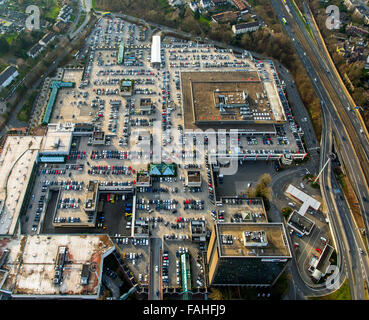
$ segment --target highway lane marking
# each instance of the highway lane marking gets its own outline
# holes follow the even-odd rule
[[[355,174],[351,176],[355,182],[357,191],[362,189],[360,188]],[[342,143],[341,144],[343,147],[344,153],[346,157],[346,159],[350,159],[347,154],[347,152],[346,148],[347,148],[346,144]],[[360,196],[359,199],[361,206],[362,209],[364,206],[362,198],[362,195],[359,193]],[[353,169],[351,162],[352,161],[348,161],[349,167],[350,165],[351,172],[355,172]],[[335,122],[333,122],[333,124],[337,132],[339,132],[338,128]],[[364,215],[365,217],[366,225],[368,225],[368,223],[366,215]],[[331,112],[328,107],[327,109],[328,111],[331,116],[332,116]],[[361,178],[361,177],[359,177],[359,178],[362,185]],[[357,163],[356,165],[358,165]]]
[[[358,250],[360,247],[357,240],[356,235],[357,237],[357,233],[355,233],[353,229],[351,224],[352,222],[345,214],[345,217],[348,223],[348,225],[352,233],[353,238],[356,246],[355,251],[359,251]],[[363,260],[361,255],[358,255],[359,259],[358,259],[360,263],[362,271],[362,275],[364,275],[364,278],[367,278],[366,269],[365,271]],[[361,237],[358,238],[360,239],[359,241],[362,246],[363,244]],[[355,228],[356,230],[359,228]]]
[[[330,98],[327,92],[328,101],[329,99],[330,101]],[[345,129],[347,129],[343,126],[344,131],[347,133]],[[332,117],[330,110],[328,109],[329,112]],[[307,66],[308,70],[310,67],[311,66]],[[331,103],[334,105],[332,102]],[[324,98],[323,100],[325,100]],[[336,128],[337,130],[337,127]],[[351,164],[350,165],[351,167]]]

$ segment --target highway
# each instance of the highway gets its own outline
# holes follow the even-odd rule
[[[329,215],[330,222],[336,226],[331,228],[335,228],[337,249],[341,254],[347,264],[346,269],[350,283],[352,299],[365,299],[365,294],[363,285],[364,281],[368,279],[367,275],[369,268],[368,259],[359,253],[360,249],[365,247],[359,231],[345,199],[343,199],[343,195],[335,190],[339,190],[339,186],[332,172],[332,164],[330,162],[322,174],[320,180],[321,191],[326,203]],[[334,132],[340,132],[340,127],[341,123],[335,120],[335,115],[330,113],[323,102],[323,118],[329,117],[327,128],[322,140],[326,141],[321,147],[322,162],[325,162],[332,149],[332,145],[334,140],[332,136]],[[345,151],[345,144],[335,148],[341,157],[348,161],[348,150]],[[335,140],[341,141],[336,135]],[[362,270],[363,266],[366,269]]]
[[[369,153],[369,142],[366,134],[362,133],[366,131],[365,124],[364,127],[358,117],[358,111],[353,108],[353,102],[347,95],[343,83],[337,78],[338,74],[335,69],[335,66],[330,63],[326,63],[330,71],[325,73],[334,88],[337,88],[336,93],[345,108],[340,108],[347,116],[350,121],[352,126],[355,130],[357,136],[361,147],[362,147],[366,157],[366,166],[368,165]],[[367,201],[368,191],[366,187],[361,184],[360,179],[353,178],[359,182],[353,182],[357,185],[356,192],[362,211],[367,232],[369,231],[369,226],[368,221],[369,215],[368,211],[369,205]],[[321,61],[331,61],[327,56],[325,50],[320,49],[324,46],[324,44],[314,23],[309,9],[305,4],[305,15],[314,36],[315,40],[318,44],[316,48],[320,51]],[[366,188],[366,192],[362,191]]]
[[[298,54],[309,76],[312,80],[313,85],[322,104],[323,117],[324,121],[321,148],[322,162],[324,163],[332,149],[331,137],[331,132],[335,133],[335,141],[339,144],[337,149],[340,154],[348,174],[353,182],[354,189],[359,192],[359,201],[367,214],[367,203],[362,199],[368,199],[368,189],[362,172],[361,164],[364,160],[354,156],[360,148],[361,142],[350,142],[356,134],[352,129],[351,121],[350,136],[347,131],[347,121],[342,121],[341,114],[337,110],[339,104],[343,108],[342,104],[336,93],[337,84],[333,87],[327,76],[328,66],[324,61],[297,13],[291,6],[291,15],[288,15],[280,1],[271,1],[280,20],[284,16],[289,23],[283,26],[287,34],[292,40]],[[359,231],[354,226],[352,219],[347,207],[344,209],[343,201],[337,203],[337,197],[332,195],[332,187],[337,185],[332,176],[329,163],[328,170],[322,174],[320,182],[332,225],[331,227],[338,251],[343,257],[347,265],[345,268],[350,282],[353,299],[363,299],[365,295],[362,285],[368,274],[368,262],[367,257],[357,257],[358,248],[364,248]],[[342,262],[341,271],[344,265]],[[365,272],[358,271],[364,269]]]
[[[297,37],[300,41],[301,49],[304,55],[309,61],[306,67],[309,74],[309,69],[314,68],[315,76],[311,78],[318,86],[325,97],[326,106],[332,111],[331,114],[336,116],[334,120],[339,130],[335,133],[343,148],[342,148],[344,164],[358,199],[362,211],[367,233],[369,230],[369,226],[368,222],[369,216],[369,205],[368,201],[369,197],[368,185],[369,177],[369,164],[368,160],[369,150],[369,145],[364,134],[360,133],[361,126],[344,92],[345,90],[340,82],[335,75],[334,67],[329,63],[329,57],[323,55],[322,48],[324,44],[317,45],[317,41],[313,41],[305,26],[296,11],[290,7],[293,18],[290,19],[291,23],[291,29],[296,37],[295,42],[297,42]],[[314,30],[313,34],[319,32],[310,24],[310,29]],[[348,112],[347,108],[351,109]]]
[[[353,300],[361,300],[365,299],[365,294],[363,284],[363,275],[360,271],[360,258],[357,253],[359,252],[355,239],[355,234],[352,227],[351,215],[348,207],[346,203],[339,192],[339,186],[332,173],[332,160],[328,164],[327,169],[323,171],[320,180],[321,191],[327,207],[327,214],[329,221],[332,234],[335,241],[335,245],[338,253],[337,258],[340,271],[341,281],[345,280],[343,275],[347,274],[349,280],[351,295]],[[321,168],[332,152],[333,138],[332,121],[327,117],[325,112],[323,112],[323,128],[325,133],[322,137],[321,154]],[[325,108],[323,104],[323,109]]]

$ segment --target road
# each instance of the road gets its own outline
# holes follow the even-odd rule
[[[352,110],[351,105],[342,87],[342,83],[337,79],[332,65],[328,63],[329,59],[321,50],[323,44],[317,45],[318,39],[313,40],[295,10],[290,9],[293,16],[294,14],[292,23],[296,22],[294,30],[299,39],[307,58],[315,72],[315,77],[311,77],[325,96],[326,105],[331,112],[335,116],[334,120],[337,126],[336,136],[342,149],[344,164],[357,196],[362,211],[367,234],[369,230],[368,220],[369,218],[369,204],[368,202],[369,192],[367,183],[369,178],[369,164],[368,160],[369,150],[369,145],[365,135],[360,133],[361,126],[356,115]],[[313,34],[317,34],[319,30],[315,30],[315,26],[311,23],[310,28],[314,30]],[[347,108],[351,109],[348,112]]]
[[[85,19],[78,29],[71,33],[70,34],[70,39],[72,39],[82,31],[83,31],[85,27],[88,23],[90,19],[90,13],[92,6],[92,0],[80,0],[80,12],[82,11],[86,11],[86,14]]]
[[[358,142],[353,141],[353,145],[362,147],[366,158],[365,166],[368,167],[369,151],[369,141],[366,134],[361,133],[366,130],[364,129],[357,115],[358,111],[353,109],[352,104],[346,93],[343,83],[337,79],[336,73],[339,76],[335,71],[335,66],[328,63],[326,63],[330,71],[325,73],[334,88],[337,88],[336,93],[340,100],[343,106],[340,110],[346,115],[346,119],[349,119],[351,125],[354,129],[357,137],[358,137]],[[367,183],[361,181],[361,174],[360,170],[356,170],[356,174],[352,177],[355,191],[359,201],[360,206],[362,210],[367,233],[369,230],[369,223],[368,225],[369,217],[369,205],[366,199],[369,199],[367,196],[369,195]],[[313,22],[311,12],[305,4],[305,9],[307,20],[312,31],[316,42],[318,43],[317,48],[322,61],[331,61],[326,55],[326,52],[321,49],[324,45],[321,40],[323,40],[318,36],[319,32],[316,28],[316,26]]]
[[[80,5],[78,7],[78,12],[76,17],[74,21],[73,22],[72,26],[70,28],[70,38],[73,33],[73,31],[76,27],[78,23],[81,16],[82,10],[82,3],[80,3]]]
[[[330,221],[338,225],[337,229],[339,234],[338,238],[340,243],[341,252],[347,264],[346,269],[350,283],[352,299],[359,300],[365,300],[364,282],[367,278],[368,263],[367,259],[360,254],[360,249],[364,246],[362,238],[355,222],[343,193],[335,191],[340,189],[339,185],[332,171],[332,164],[329,163],[326,171],[322,172],[321,183],[322,192],[325,196],[326,202],[330,208]],[[327,143],[325,147],[322,147],[322,160],[327,158],[328,152],[331,152],[333,140],[331,137],[333,131],[331,126],[335,127],[337,125],[330,120],[329,123],[329,135],[330,139],[326,139]]]
[[[353,300],[361,298],[364,291],[361,291],[359,287],[355,285],[356,279],[361,279],[360,275],[352,273],[357,262],[353,260],[349,250],[353,247],[352,238],[349,233],[342,220],[341,215],[350,215],[346,204],[344,201],[340,201],[340,210],[338,210],[338,205],[337,201],[338,195],[333,192],[333,190],[338,189],[337,183],[332,176],[331,166],[332,162],[331,160],[328,164],[327,169],[323,171],[320,180],[321,191],[327,207],[327,214],[329,221],[332,234],[335,241],[335,246],[337,250],[337,263],[339,267],[342,281],[344,280],[343,274],[347,274],[349,280],[350,288]],[[323,128],[325,133],[322,138],[321,153],[321,168],[324,165],[332,151],[333,135],[331,123],[330,119],[326,117],[323,111]]]
[[[13,110],[12,109],[11,115],[5,127],[0,131],[0,135],[1,137],[5,135],[9,129],[19,126],[24,126],[25,124],[16,119],[17,115],[21,109],[25,101],[27,96],[25,95],[19,102]],[[58,65],[63,58],[69,53],[65,52],[64,54],[56,58],[54,62],[50,65],[42,77],[41,77],[36,81],[34,83],[31,88],[28,89],[28,93],[32,93],[36,88],[38,88],[42,81],[53,72],[57,69]],[[90,16],[86,14],[87,22],[88,24]],[[75,38],[71,41],[72,43],[78,40],[78,36],[77,38]],[[92,0],[84,0],[87,2],[91,3],[91,1]],[[89,9],[90,7],[91,9],[91,4],[90,5]]]
[[[283,7],[280,1],[272,1],[275,10],[279,18],[285,17],[289,23],[283,26],[287,34],[292,40],[298,54],[305,68],[322,103],[323,117],[326,117],[326,127],[322,135],[323,140],[321,147],[324,151],[322,154],[322,162],[325,162],[326,155],[332,151],[329,142],[323,141],[326,137],[326,130],[331,130],[335,133],[335,137],[339,144],[339,150],[348,173],[354,182],[356,189],[361,191],[363,196],[366,197],[367,191],[366,182],[361,171],[360,161],[355,155],[360,143],[355,144],[355,149],[350,141],[353,132],[350,137],[346,129],[347,122],[343,122],[336,108],[340,101],[337,101],[338,94],[332,94],[337,91],[332,89],[332,85],[326,76],[328,67],[321,57],[305,27],[296,12],[290,7],[293,17],[289,16]],[[329,214],[332,216],[332,232],[340,255],[345,256],[345,260],[349,266],[346,268],[352,289],[353,298],[362,299],[364,295],[363,291],[360,285],[354,287],[353,284],[358,284],[363,282],[366,277],[352,269],[352,267],[359,267],[361,258],[358,260],[355,254],[351,255],[350,250],[355,239],[362,240],[356,229],[350,229],[356,231],[352,237],[340,220],[338,206],[331,194],[328,195],[325,188],[336,184],[331,180],[330,167],[328,169],[329,174],[328,176],[323,172],[320,183],[322,187],[322,193],[327,205]],[[366,270],[367,260],[363,265]],[[331,122],[333,124],[331,129],[329,128]],[[348,212],[347,216],[353,218]],[[331,133],[327,136],[331,137]]]
[[[162,300],[161,271],[161,258],[162,240],[159,238],[150,238],[150,255],[151,253],[150,262],[150,276],[149,299],[151,300]],[[157,265],[159,268],[159,272],[155,272],[155,268]],[[160,293],[158,297],[157,293],[158,289]]]
[[[160,299],[156,295],[156,291],[161,288],[161,280],[160,273],[155,273],[155,267],[156,265],[160,266],[160,257],[161,239],[154,238],[150,240],[151,242],[152,257],[151,270],[151,286],[150,291],[152,299]],[[320,290],[313,289],[306,287],[306,285],[300,277],[295,263],[293,263],[290,268],[293,275],[294,281],[298,286],[298,288],[303,288],[302,292],[306,295],[312,295],[312,292],[316,292],[316,295],[324,293],[328,293],[328,291]],[[293,91],[293,81],[292,76],[288,75],[288,71],[281,68],[280,72],[285,74],[286,78],[291,77],[287,82],[287,91],[289,95],[294,96],[293,100],[302,100],[296,94],[294,89]],[[315,136],[313,132],[309,131],[310,127],[305,134],[305,138],[310,149],[314,150],[319,147],[316,141]],[[315,86],[317,90],[320,90],[320,96],[323,101],[327,101],[327,106],[330,102],[330,100],[327,95],[324,93],[324,89],[321,83],[316,83]],[[300,120],[300,123],[305,131],[304,124],[301,120],[306,117],[308,118],[306,110],[304,112],[304,108],[294,108],[302,111],[297,111],[296,117]],[[356,258],[350,263],[353,267],[353,273],[355,273],[357,278],[357,273],[359,269],[361,258],[361,256],[358,260],[354,254],[352,258]],[[316,77],[316,73],[305,56],[306,61],[306,65],[308,69],[309,75]],[[358,244],[361,237],[357,238],[357,233],[353,232],[353,237],[346,237],[349,239],[347,241],[351,243],[357,241]],[[341,128],[337,129],[337,126],[342,125],[339,120],[339,118],[335,119],[334,118],[333,123],[338,122],[335,127],[335,130],[340,130]],[[222,47],[225,47],[225,45],[213,41],[209,41],[209,42]],[[303,51],[300,45],[299,51],[300,57],[304,58]],[[163,31],[168,31],[178,33],[177,31],[169,28]],[[350,230],[354,230],[354,223],[349,225]],[[343,144],[348,148],[350,144]],[[190,37],[194,37],[192,35],[186,34]],[[309,127],[309,122],[305,125]],[[348,150],[346,150],[346,158],[348,153],[347,154]],[[365,268],[368,268],[364,266],[365,270],[369,270]],[[299,46],[298,45],[297,41],[295,45]],[[242,49],[236,48],[240,51]],[[342,227],[337,229],[343,229]],[[159,26],[162,28],[164,26]],[[62,58],[60,56],[59,60]],[[40,79],[38,82],[42,80]],[[332,180],[330,183],[332,184]]]
[[[326,75],[330,82],[336,89],[336,93],[340,100],[344,108],[341,108],[351,122],[354,128],[364,150],[367,159],[369,159],[369,141],[367,136],[360,131],[364,129],[358,117],[357,112],[355,112],[355,105],[353,101],[347,96],[346,91],[344,85],[338,78],[339,74],[335,72],[336,67],[332,64],[325,50],[323,50],[325,44],[321,41],[324,40],[320,37],[320,33],[317,29],[313,19],[312,14],[308,6],[304,3],[305,12],[305,16],[312,32],[314,37],[313,41],[317,43],[316,48],[319,50],[320,56],[325,65],[327,70]]]
[[[21,122],[17,119],[17,115],[23,106],[28,97],[28,96],[24,95],[15,108],[12,110],[11,115],[5,127],[1,130],[0,135],[1,136],[5,135],[9,129],[19,126],[23,126],[27,125],[23,122]],[[49,75],[56,70],[57,66],[58,68],[58,63],[64,58],[66,54],[62,54],[64,55],[58,57],[54,62],[54,63],[50,65],[46,72],[45,72],[43,77],[39,78],[28,90],[29,93],[33,92],[36,88],[38,88],[42,81]]]
[[[313,164],[319,164],[319,160],[320,156],[318,152],[319,152],[320,146],[319,142],[316,137],[307,109],[305,107],[297,90],[295,84],[293,77],[287,69],[280,65],[276,64],[277,70],[279,74],[280,79],[285,81],[287,97],[289,102],[291,106],[296,120],[301,127],[304,133],[305,148],[309,155],[313,165],[309,170],[312,174],[317,174],[319,167]]]

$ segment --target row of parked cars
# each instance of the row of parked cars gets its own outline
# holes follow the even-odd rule
[[[123,181],[125,182],[121,181],[99,181],[99,185],[102,186],[131,186],[133,185],[133,181]]]
[[[184,210],[203,210],[205,206],[204,204],[204,200],[197,200],[191,199],[187,199],[183,201],[184,206]]]
[[[80,207],[80,205],[81,201],[79,197],[78,199],[72,198],[65,198],[63,199],[59,199],[57,206],[58,209],[76,209]]]
[[[70,217],[57,217],[54,219],[54,223],[79,223],[81,221],[79,217],[72,217],[68,216]]]
[[[209,194],[208,196],[209,198],[211,203],[214,204],[214,196],[213,183],[211,175],[210,165],[208,159],[208,155],[206,152],[205,157],[205,163],[207,172],[208,184],[208,190]]]
[[[96,150],[92,150],[91,156],[89,157],[93,160],[104,159],[118,159],[122,160],[125,159],[129,159],[130,153],[129,151],[108,150],[101,150],[103,151]]]
[[[44,208],[45,202],[45,195],[41,195],[39,200],[38,202],[38,206],[35,215],[34,219],[34,223],[32,226],[32,231],[37,231],[38,226],[40,219],[41,214]],[[32,203],[30,206],[30,210],[32,207]]]
[[[162,260],[162,281],[164,285],[168,286],[169,284],[168,269],[169,271],[169,255],[168,251],[164,251],[163,253]]]
[[[62,169],[58,170],[60,169],[41,169],[40,172],[42,174],[59,175],[61,175],[65,174],[66,171]]]

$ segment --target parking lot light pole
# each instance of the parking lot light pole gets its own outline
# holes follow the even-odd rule
[[[328,159],[320,171],[318,175],[315,179],[313,183],[314,184],[316,183],[320,176],[323,171],[329,162],[331,160],[335,159],[335,155],[333,153],[329,155],[328,154]]]

